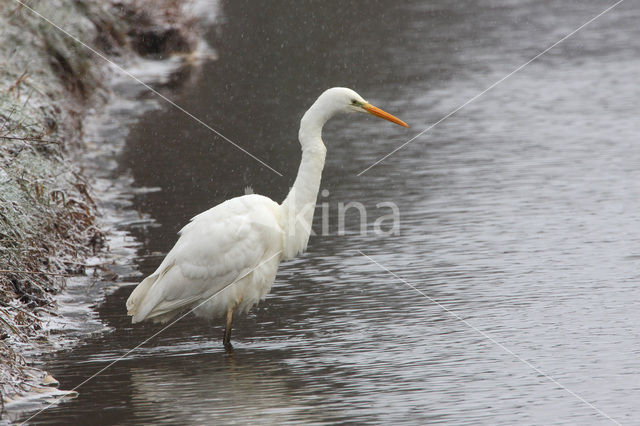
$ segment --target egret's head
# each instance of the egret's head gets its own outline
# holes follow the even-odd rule
[[[324,104],[329,108],[336,112],[365,112],[392,122],[405,127],[409,127],[406,123],[394,116],[370,104],[357,93],[351,89],[339,87],[335,87],[325,91],[318,100]]]

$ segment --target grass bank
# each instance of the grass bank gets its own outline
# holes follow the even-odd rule
[[[103,249],[105,236],[96,224],[96,208],[91,189],[74,160],[83,148],[83,120],[88,110],[100,105],[107,97],[109,88],[104,84],[110,71],[106,62],[43,19],[45,17],[122,65],[135,55],[160,57],[178,52],[188,52],[196,47],[192,20],[181,2],[173,0],[83,1],[44,0],[40,1],[6,0],[0,5],[0,399],[4,404],[58,383],[38,368],[37,362],[25,358],[23,354],[34,346],[46,344],[50,337],[42,321],[56,313],[55,295],[64,288],[67,277],[85,273],[83,259]]]

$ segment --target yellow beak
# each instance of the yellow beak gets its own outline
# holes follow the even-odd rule
[[[385,119],[394,123],[405,127],[409,127],[405,122],[394,116],[368,103],[361,104],[366,111],[375,116]]]

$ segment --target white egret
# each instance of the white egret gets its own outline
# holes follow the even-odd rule
[[[370,104],[354,91],[347,88],[331,88],[322,93],[301,119],[299,138],[302,149],[302,157],[296,179],[286,199],[280,204],[264,196],[253,194],[237,197],[226,201],[194,217],[179,233],[179,239],[155,272],[142,281],[134,290],[126,302],[126,306],[133,323],[148,320],[166,322],[185,310],[192,309],[197,316],[208,318],[226,315],[226,325],[223,340],[225,346],[229,349],[233,312],[243,313],[265,298],[271,288],[281,261],[291,259],[306,249],[311,230],[312,221],[327,149],[321,138],[322,127],[334,114],[351,112],[366,112],[406,127],[406,123]]]

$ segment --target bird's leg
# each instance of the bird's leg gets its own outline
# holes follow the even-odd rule
[[[232,349],[232,346],[230,341],[231,335],[232,324],[233,312],[233,307],[230,307],[227,311],[226,321],[226,325],[223,340],[223,344],[226,349]]]

